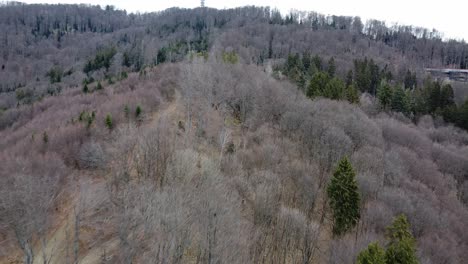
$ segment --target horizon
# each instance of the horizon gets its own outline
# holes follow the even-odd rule
[[[214,2],[205,0],[205,7],[220,9],[226,9],[247,6],[268,6],[280,10],[283,15],[288,13],[292,10],[303,11],[314,11],[326,15],[349,16],[358,16],[365,21],[372,19],[380,20],[385,22],[387,26],[398,25],[410,25],[416,27],[426,28],[432,31],[434,29],[441,33],[443,40],[455,39],[459,41],[463,41],[468,40],[468,27],[465,27],[462,20],[465,8],[456,8],[457,6],[462,7],[468,7],[468,4],[461,0],[449,0],[448,4],[436,6],[427,1],[418,0],[414,1],[395,0],[390,3],[380,3],[376,8],[375,1],[367,0],[356,0],[352,2],[339,0],[331,0],[326,3],[318,1],[311,1],[305,4],[298,0],[281,1],[277,0],[269,1],[263,0],[249,1],[241,0],[237,1],[231,0]],[[119,0],[110,2],[108,1],[86,0],[63,0],[57,1],[27,0],[22,2],[28,4],[87,4],[104,6],[109,5],[121,10],[125,10],[130,13],[148,13],[161,11],[172,7],[187,8],[195,8],[200,6],[201,0],[176,0],[168,2],[153,2],[149,3],[139,0],[131,1]]]

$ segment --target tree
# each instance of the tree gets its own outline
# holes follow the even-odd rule
[[[316,55],[312,58],[312,62],[316,70],[317,71],[321,71],[323,70],[322,61],[321,57],[317,55]]]
[[[357,258],[357,264],[385,264],[385,250],[381,247],[380,247],[378,243],[370,243],[368,247],[364,250],[360,252]]]
[[[392,100],[392,89],[390,85],[386,80],[382,80],[382,81],[377,91],[377,97],[379,101],[379,102],[384,109],[387,109],[390,104],[391,104]]]
[[[359,96],[358,91],[355,87],[354,85],[348,85],[346,89],[346,98],[350,103],[355,104],[359,103]]]
[[[84,93],[88,93],[89,91],[89,89],[86,83],[85,84],[83,88],[83,91]]]
[[[351,70],[349,70],[346,76],[345,86],[346,85],[348,87],[353,84],[353,71]]]
[[[338,78],[334,77],[325,85],[325,88],[322,94],[322,96],[335,100],[339,100],[343,98],[345,98],[345,86],[342,80]]]
[[[110,114],[107,114],[105,121],[106,128],[107,127],[110,131],[113,127],[113,123],[112,118]]]
[[[317,72],[312,78],[309,84],[308,88],[306,92],[306,95],[311,98],[319,96],[323,96],[323,92],[326,86],[330,79],[327,73],[321,72]]]
[[[387,246],[387,249],[385,254],[386,262],[388,264],[398,264],[402,263],[407,264],[415,264],[419,263],[416,256],[416,252],[415,240],[410,231],[410,226],[405,215],[402,214],[396,218],[392,224],[387,228],[387,232],[386,236],[390,241]]]
[[[100,81],[97,83],[96,90],[102,90],[103,88],[103,87]]]
[[[135,116],[137,119],[141,117],[142,112],[142,108],[138,105],[136,108],[135,112]]]
[[[327,188],[327,193],[333,214],[334,223],[333,226],[333,231],[334,235],[339,236],[343,234],[356,225],[360,217],[360,196],[356,179],[356,174],[350,162],[346,156],[339,163]]]
[[[336,72],[336,67],[334,57],[331,57],[328,62],[328,65],[327,72],[329,75],[329,76],[333,78]]]
[[[44,131],[43,134],[43,140],[44,144],[47,144],[49,140],[48,135],[46,131]]]
[[[393,111],[405,113],[405,114],[409,112],[409,102],[407,94],[405,92],[402,87],[398,86],[394,89],[393,95],[391,101],[391,108]]]
[[[440,107],[443,108],[447,107],[448,106],[454,105],[454,92],[452,87],[450,84],[446,84],[442,86],[440,96]]]
[[[414,89],[417,85],[417,78],[415,72],[413,75],[410,70],[407,70],[404,81],[404,85],[406,89]]]

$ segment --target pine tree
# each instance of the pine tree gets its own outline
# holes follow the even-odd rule
[[[327,192],[334,219],[333,230],[334,235],[339,236],[355,226],[360,218],[360,195],[358,191],[358,186],[355,177],[355,172],[349,160],[345,156],[339,163],[327,188]]]
[[[141,107],[138,105],[136,108],[135,112],[135,116],[137,119],[140,118],[142,111]]]
[[[371,243],[366,249],[360,252],[357,258],[357,264],[385,264],[385,250],[376,243]]]
[[[105,122],[106,127],[110,130],[112,130],[113,126],[113,123],[112,118],[110,114],[109,113],[106,117]]]
[[[351,70],[349,70],[347,74],[346,79],[345,85],[348,87],[352,85],[353,83],[353,71]]]
[[[83,88],[83,92],[86,93],[90,92],[89,91],[89,89],[87,83],[85,83]]]
[[[97,83],[96,90],[102,90],[103,88],[103,87],[100,81]]]
[[[440,96],[440,107],[443,108],[444,108],[448,106],[454,105],[454,92],[452,87],[450,84],[446,84],[442,86]]]
[[[43,140],[44,144],[47,144],[49,140],[48,135],[46,131],[44,131],[43,134]]]
[[[322,71],[323,67],[322,69],[322,60],[320,56],[316,55],[312,58],[312,62],[317,72],[318,71]]]
[[[416,242],[410,231],[410,226],[405,215],[399,215],[394,221],[391,226],[387,227],[387,231],[386,236],[389,241],[385,255],[386,260],[386,264],[398,264],[402,263],[407,264],[417,264],[419,263],[416,256]]]
[[[337,100],[341,99],[345,97],[345,86],[342,80],[338,78],[332,78],[326,85],[324,90],[322,96],[332,99]]]
[[[391,101],[391,109],[396,112],[408,113],[409,111],[409,99],[403,88],[399,86],[395,88]]]
[[[386,80],[382,80],[380,85],[377,91],[377,97],[381,105],[386,110],[391,103],[392,101],[392,89],[390,85],[388,84]]]
[[[328,66],[327,71],[328,75],[332,78],[334,77],[336,71],[336,67],[334,58],[332,57],[331,57],[328,62]]]
[[[315,97],[320,96],[324,96],[324,91],[326,86],[330,79],[327,73],[321,72],[317,72],[312,78],[308,86],[306,93],[307,96],[312,98]]]
[[[359,96],[358,91],[355,87],[354,85],[349,85],[346,90],[346,98],[350,103],[354,104],[358,104],[359,102]]]

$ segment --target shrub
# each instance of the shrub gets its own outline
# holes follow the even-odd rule
[[[102,149],[100,144],[95,142],[90,142],[82,145],[81,150],[80,148],[78,159],[80,167],[86,169],[95,169],[103,167],[103,166],[105,162],[104,152]]]

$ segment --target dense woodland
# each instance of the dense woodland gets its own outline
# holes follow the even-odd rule
[[[426,67],[468,68],[468,45],[464,41],[444,40],[439,32],[410,26],[389,26],[378,20],[363,21],[358,17],[325,16],[314,12],[292,12],[285,15],[267,7],[247,7],[223,10],[207,8],[185,9],[174,8],[155,13],[129,14],[112,6],[60,5],[32,5],[10,2],[0,6],[0,263],[386,263],[464,263],[468,255],[468,84],[435,79],[423,72]]]

